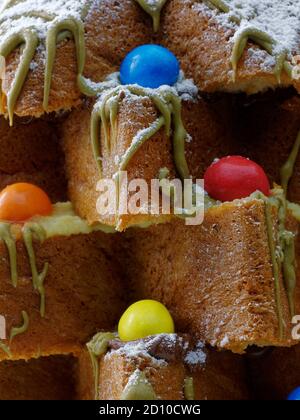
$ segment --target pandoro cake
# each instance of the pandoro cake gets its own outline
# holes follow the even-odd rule
[[[186,335],[174,334],[161,334],[130,342],[123,342],[113,334],[107,333],[99,333],[87,344],[88,348],[79,359],[79,368],[78,391],[80,399],[120,400],[160,400],[249,399],[249,394],[246,384],[244,362],[242,358],[227,352],[218,353],[206,349],[203,343]]]

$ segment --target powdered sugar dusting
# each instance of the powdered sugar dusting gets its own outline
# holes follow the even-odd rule
[[[141,371],[138,369],[136,369],[131,375],[128,380],[127,384],[124,390],[125,393],[127,389],[130,388],[135,385],[138,381],[141,382],[141,381],[145,383],[143,384],[147,384],[149,383],[146,378],[141,378]]]
[[[187,101],[196,101],[198,94],[198,89],[193,80],[194,79],[186,79],[183,71],[181,69],[179,75],[177,82],[172,86],[167,85],[163,85],[155,89],[149,88],[143,88],[146,94],[148,92],[150,97],[154,90],[157,95],[163,94],[167,91],[170,91],[179,96],[182,100]],[[95,90],[99,90],[101,92],[99,96],[101,102],[102,95],[106,95],[109,88],[113,89],[118,86],[121,86],[119,75],[119,72],[114,72],[107,77],[105,81],[99,83],[95,83],[92,81],[87,79],[87,83],[89,83],[91,88]],[[123,85],[122,90],[126,93],[126,97],[138,98],[138,96],[134,94],[130,91],[130,87],[139,85]]]
[[[145,3],[147,3],[147,4],[151,9],[155,11],[156,10],[160,7],[163,2],[163,0],[146,0]]]
[[[2,37],[2,41],[10,35],[24,31],[26,29],[33,29],[37,32],[40,39],[45,39],[47,32],[53,23],[63,19],[72,18],[82,20],[85,16],[92,1],[88,0],[20,0],[13,2],[6,0],[0,10],[0,36]]]
[[[127,359],[138,358],[142,358],[150,361],[153,366],[160,367],[165,365],[168,363],[164,360],[155,358],[149,354],[149,348],[155,344],[156,340],[160,340],[160,335],[154,336],[151,340],[147,341],[141,340],[137,342],[130,342],[126,344],[122,347],[116,350],[111,353],[109,353],[104,357],[109,358],[111,354],[118,354],[123,356]]]
[[[133,342],[128,342],[123,346],[106,354],[105,358],[109,358],[114,354],[120,354],[128,360],[141,358],[149,361],[153,367],[161,367],[166,365],[167,361],[162,358],[154,357],[152,350],[159,346],[163,347],[168,354],[176,354],[176,349],[181,348],[183,357],[183,362],[189,366],[194,367],[205,364],[207,358],[204,343],[200,341],[198,341],[193,349],[190,349],[190,345],[188,341],[181,336],[174,334],[159,334],[146,339]]]
[[[187,101],[195,101],[198,95],[198,89],[193,80],[191,79],[186,79],[184,75],[184,73],[181,69],[178,80],[174,86],[175,89],[182,100]]]
[[[189,351],[186,355],[184,360],[186,364],[187,364],[194,367],[198,365],[202,365],[205,364],[207,356],[206,355],[203,342],[199,341],[196,346],[195,350]]]
[[[291,51],[299,51],[300,47],[300,4],[299,0],[227,0],[223,1],[230,7],[230,13],[216,12],[216,18],[223,26],[235,29],[237,29],[237,24],[232,21],[232,16],[237,17],[241,20],[238,28],[250,27],[249,26],[265,31],[271,36],[282,46]]]

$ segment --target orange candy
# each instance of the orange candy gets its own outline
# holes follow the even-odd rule
[[[50,200],[46,193],[43,190],[36,186],[28,183],[16,183],[5,188],[0,194],[0,220],[12,222],[25,222],[34,216],[40,215],[41,216],[46,216],[52,213],[52,205]]]

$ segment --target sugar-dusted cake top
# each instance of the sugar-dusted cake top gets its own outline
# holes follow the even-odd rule
[[[207,355],[203,342],[196,340],[192,340],[189,336],[172,333],[174,334],[160,334],[144,338],[139,340],[127,342],[123,342],[118,339],[112,340],[109,343],[109,351],[105,357],[111,357],[111,355],[116,353],[123,356],[128,359],[137,359],[141,358],[150,361],[154,367],[164,365],[167,363],[178,361],[183,362],[188,366],[193,367],[205,365]]]
[[[17,0],[15,1],[5,0],[0,8],[1,17],[0,24],[0,31],[1,37],[8,38],[11,34],[20,32],[25,29],[34,28],[37,30],[40,39],[45,39],[49,28],[52,24],[58,20],[71,18],[79,19],[83,19],[88,11],[89,7],[92,2],[89,0],[50,0]]]
[[[268,33],[278,42],[290,50],[299,50],[300,41],[299,36],[300,12],[300,3],[296,0],[275,0],[271,1],[265,0],[212,0],[208,1],[200,1],[193,4],[193,8],[202,12],[204,9],[214,15],[221,25],[230,29],[236,30],[238,26],[243,27],[249,26],[257,28]]]

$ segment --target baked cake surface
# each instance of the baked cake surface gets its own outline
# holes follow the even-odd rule
[[[228,352],[218,353],[205,349],[203,343],[197,340],[192,340],[188,335],[168,334],[163,334],[132,342],[122,342],[118,339],[110,339],[102,349],[101,355],[95,356],[92,349],[99,348],[95,343],[108,338],[107,334],[99,334],[87,345],[91,354],[86,351],[79,360],[79,393],[83,399],[118,400],[142,399],[151,400],[161,399],[162,400],[247,399],[249,395],[245,379],[245,366],[242,358]],[[92,363],[93,357],[97,367],[93,371]],[[94,381],[94,375],[99,375]]]
[[[293,73],[294,59],[299,53],[298,15],[299,9],[297,2],[277,1],[270,5],[256,1],[250,5],[246,0],[237,9],[232,1],[168,0],[161,12],[162,18],[159,28],[153,28],[151,16],[152,4],[145,1],[143,11],[138,1],[128,0],[118,4],[111,0],[97,1],[82,0],[75,2],[71,0],[62,2],[58,0],[46,3],[41,0],[19,0],[16,4],[4,3],[1,13],[4,19],[0,26],[0,33],[4,36],[0,52],[8,58],[3,91],[3,110],[12,117],[14,107],[16,114],[24,116],[33,115],[37,117],[46,112],[72,108],[80,103],[80,93],[90,93],[91,86],[83,76],[97,82],[102,80],[118,66],[126,53],[138,45],[154,42],[161,43],[171,49],[179,58],[183,67],[202,90],[213,92],[217,90],[234,92],[241,91],[253,93],[280,86],[298,86],[297,74]],[[18,76],[22,90],[13,82],[18,71],[21,53],[15,45],[16,35],[25,38],[26,43],[30,45],[23,60],[21,72]],[[54,41],[55,31],[62,32],[57,46]],[[46,51],[46,66],[43,57],[45,53],[44,38],[48,39]],[[27,13],[28,20],[21,20],[22,13]],[[188,21],[190,25],[182,25],[182,21]],[[35,64],[28,67],[32,58]],[[10,95],[12,88],[16,91]]]

